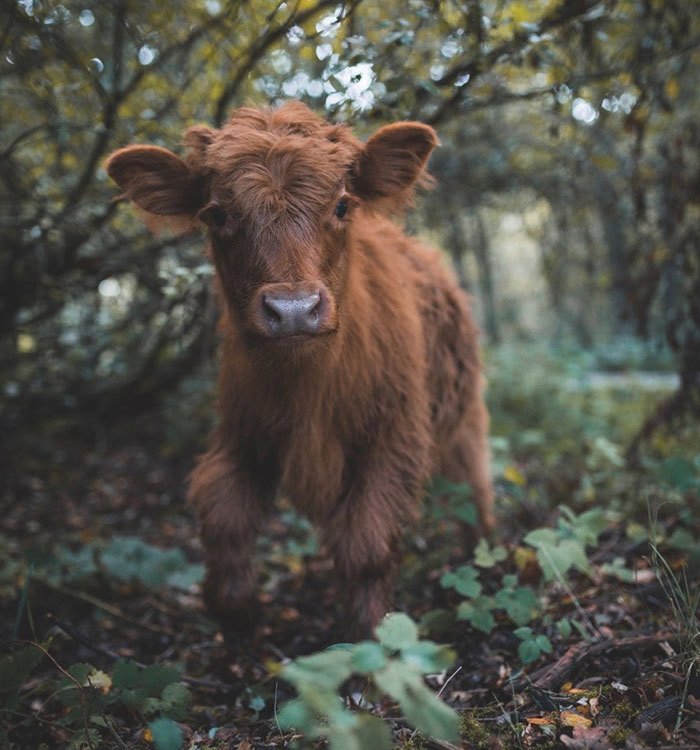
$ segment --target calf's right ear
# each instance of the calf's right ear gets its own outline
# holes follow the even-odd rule
[[[163,217],[176,221],[165,221],[182,230],[193,225],[196,213],[203,205],[201,180],[192,173],[185,161],[166,149],[154,146],[129,146],[113,152],[108,158],[105,166],[109,175],[123,191],[123,196],[131,200],[143,211],[147,213],[146,220],[150,227],[154,223],[150,218]]]

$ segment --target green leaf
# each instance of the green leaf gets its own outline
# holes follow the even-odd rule
[[[112,680],[114,689],[133,689],[139,686],[139,677],[140,669],[133,661],[125,660],[118,660],[115,665]]]
[[[398,701],[402,711],[410,723],[426,735],[451,742],[457,742],[459,738],[459,725],[457,713],[440,700],[423,682],[421,676],[407,665],[395,660],[384,669],[376,673],[375,680],[378,687]]]
[[[98,729],[94,728],[83,728],[77,730],[66,745],[66,750],[93,750],[97,748],[101,745],[102,738]]]
[[[160,698],[165,688],[172,683],[177,683],[179,680],[179,674],[177,670],[171,667],[160,665],[150,665],[143,670],[139,675],[138,680],[138,686],[142,688],[148,696],[153,697]]]
[[[287,729],[303,729],[309,725],[313,720],[313,716],[305,702],[298,698],[286,703],[278,713],[277,718],[281,727]]]
[[[478,581],[479,573],[475,568],[469,565],[462,565],[454,571],[443,574],[440,582],[443,588],[453,588],[459,593],[467,597],[476,597],[481,593],[482,587],[481,583]]]
[[[462,602],[458,608],[457,615],[458,619],[467,621],[476,629],[488,634],[492,631],[495,626],[495,619],[492,612],[495,605],[493,597],[481,596],[470,600]]]
[[[601,571],[605,574],[619,579],[624,582],[633,583],[635,579],[634,571],[626,567],[624,558],[617,557],[610,563],[606,563],[601,566]]]
[[[375,630],[377,638],[383,646],[391,650],[398,650],[415,644],[418,640],[418,629],[416,625],[409,616],[403,613],[389,613]]]
[[[562,519],[560,518],[559,524],[562,531],[569,533],[584,546],[592,546],[596,544],[600,535],[608,527],[608,522],[602,509],[596,508],[584,512],[577,516],[567,506],[561,506]]]
[[[550,529],[539,529],[529,533],[523,540],[536,548],[538,560],[541,569],[546,580],[556,580],[560,574],[562,578],[573,566],[583,572],[590,573],[590,567],[584,548],[580,541],[572,538],[561,539],[555,531]]]
[[[426,612],[421,618],[419,624],[419,630],[424,634],[439,634],[443,633],[454,624],[455,619],[455,615],[452,610],[444,609],[437,609]]]
[[[401,655],[401,659],[415,668],[424,674],[433,674],[441,672],[448,668],[454,663],[455,657],[454,651],[448,647],[439,645],[430,641],[419,641],[419,642],[402,650]]]
[[[168,718],[161,717],[150,723],[149,725],[153,738],[153,742],[156,750],[180,750],[183,742],[183,732],[177,724]]]
[[[188,688],[180,683],[173,683],[166,686],[162,693],[161,700],[162,711],[164,715],[170,718],[178,720],[182,720],[186,717],[187,711],[191,701],[191,694]]]
[[[517,625],[524,625],[531,621],[536,615],[539,608],[537,598],[532,589],[525,587],[519,587],[517,588],[505,588],[496,593],[495,598],[497,604],[505,610],[511,620]]]
[[[491,549],[487,540],[483,537],[477,545],[474,551],[474,564],[480,567],[487,568],[493,567],[499,562],[504,561],[507,557],[507,550],[502,546],[497,546]]]
[[[7,654],[0,658],[0,695],[5,694],[11,696],[16,693],[42,659],[44,655],[41,650],[33,646],[25,646],[12,653]]]
[[[659,476],[665,482],[682,491],[689,489],[694,486],[700,486],[700,473],[692,462],[682,457],[674,457],[666,460],[662,463],[659,469]]]
[[[521,643],[518,648],[518,654],[524,665],[525,664],[529,664],[537,660],[541,656],[540,648],[534,640],[528,640]]]
[[[351,718],[350,722],[317,727],[314,736],[327,736],[331,750],[376,750],[389,750],[392,746],[392,737],[390,729],[382,720],[377,717],[366,714],[351,714],[346,712]]]
[[[561,638],[567,639],[572,635],[573,629],[571,622],[568,618],[563,618],[557,622],[556,625],[557,630]]]
[[[352,657],[351,652],[337,650],[323,652],[296,659],[281,671],[280,676],[294,685],[299,689],[307,684],[322,691],[334,691],[353,673]]]
[[[378,644],[372,641],[368,641],[358,644],[354,649],[352,655],[352,663],[355,670],[361,674],[366,674],[382,668],[386,665],[387,658],[384,649]]]
[[[551,653],[553,649],[552,645],[548,637],[542,634],[536,637],[535,641],[538,647],[542,653]]]

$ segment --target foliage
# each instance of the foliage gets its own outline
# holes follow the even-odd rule
[[[282,678],[294,685],[300,697],[285,706],[279,714],[281,726],[298,728],[309,739],[325,737],[334,750],[361,750],[369,746],[380,750],[392,747],[390,731],[380,720],[368,714],[348,712],[337,694],[338,689],[353,675],[360,675],[381,691],[397,701],[402,712],[410,723],[426,735],[454,742],[459,738],[457,714],[434,695],[424,684],[423,675],[441,672],[450,666],[454,658],[453,651],[432,642],[418,639],[418,628],[406,614],[394,613],[387,616],[377,628],[376,635],[379,642],[365,641],[353,645],[345,644],[314,655],[297,659],[279,672]]]
[[[149,725],[157,750],[179,750],[182,742],[182,733],[174,721],[185,718],[191,701],[190,691],[180,683],[177,670],[161,665],[153,665],[143,668],[130,661],[118,660],[111,676],[88,663],[74,663],[64,672],[64,676],[53,685],[53,695],[65,709],[59,724],[73,730],[67,746],[73,750],[89,747],[93,749],[102,745],[103,733],[112,728],[113,715],[122,707],[144,718],[160,715]],[[29,644],[0,658],[1,708],[5,711],[14,709],[20,702],[20,688],[47,653],[45,645]]]
[[[0,351],[6,415],[17,427],[61,413],[78,422],[127,417],[165,395],[169,413],[194,414],[214,342],[210,263],[202,256],[200,237],[148,237],[130,213],[119,208],[101,165],[108,151],[133,140],[176,147],[186,126],[198,121],[221,123],[234,105],[300,98],[335,119],[352,121],[363,135],[386,119],[413,117],[438,125],[444,145],[432,164],[440,186],[414,225],[430,230],[455,259],[464,282],[478,290],[485,326],[494,340],[546,334],[573,338],[594,350],[600,367],[618,369],[623,358],[667,368],[672,349],[682,384],[667,413],[683,412],[698,388],[698,269],[692,242],[698,222],[697,103],[697,19],[682,2],[519,2],[435,5],[427,0],[375,5],[363,0],[343,4],[322,0],[269,8],[263,2],[176,2],[168,8],[69,0],[60,4],[21,0],[4,8],[7,47],[0,79],[0,93],[14,117],[4,122],[0,180],[1,208]],[[530,276],[509,246],[534,245]],[[517,223],[516,242],[501,229]],[[184,447],[170,429],[171,443]]]
[[[148,588],[157,589],[164,587],[187,590],[202,580],[204,569],[203,565],[188,563],[181,549],[164,549],[151,545],[136,537],[124,536],[115,536],[105,544],[96,542],[83,545],[76,553],[64,545],[58,548],[55,555],[43,561],[37,572],[50,580],[75,582],[94,575],[99,571],[119,581],[130,582],[137,581]]]

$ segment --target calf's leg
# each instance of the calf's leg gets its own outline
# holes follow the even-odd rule
[[[403,523],[414,522],[418,514],[419,500],[427,473],[427,449],[421,452],[419,439],[414,443],[409,441],[408,446],[395,446],[395,452],[372,451],[371,464],[355,477],[354,486],[342,499],[321,529],[325,544],[333,558],[346,600],[351,635],[358,638],[372,637],[375,627],[391,607],[391,597]],[[415,436],[417,432],[407,429],[396,431],[399,436]]]
[[[201,457],[190,478],[189,500],[198,512],[206,561],[206,573],[203,589],[204,598],[208,609],[222,624],[224,631],[244,633],[252,631],[257,621],[258,611],[253,563],[256,540],[270,508],[270,493],[255,483],[238,465],[234,457],[222,450],[215,449]]]

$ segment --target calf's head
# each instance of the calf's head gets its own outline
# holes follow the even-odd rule
[[[186,230],[201,224],[207,228],[210,249],[226,304],[249,346],[299,344],[333,334],[339,326],[353,225],[366,211],[404,204],[421,176],[430,153],[437,142],[433,129],[420,123],[403,122],[383,127],[363,145],[344,125],[329,125],[302,104],[292,103],[275,110],[238,109],[221,130],[196,125],[185,134],[186,159],[155,146],[127,146],[110,155],[106,169],[122,190],[144,213],[149,225],[167,224]]]

